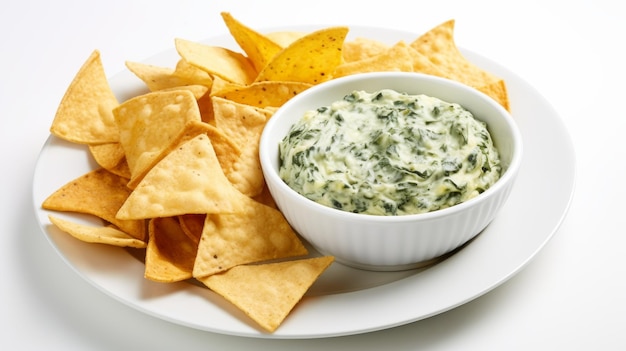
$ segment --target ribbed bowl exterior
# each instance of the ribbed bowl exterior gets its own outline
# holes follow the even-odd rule
[[[491,194],[488,198],[472,203],[458,211],[452,211],[442,216],[425,217],[417,216],[407,216],[405,220],[399,217],[397,221],[390,221],[374,216],[357,215],[353,216],[333,215],[311,203],[290,199],[291,195],[275,191],[275,199],[281,211],[292,226],[301,236],[322,253],[334,255],[337,261],[355,267],[374,270],[392,270],[407,269],[450,252],[464,244],[483,230],[495,217],[509,195],[513,182]]]

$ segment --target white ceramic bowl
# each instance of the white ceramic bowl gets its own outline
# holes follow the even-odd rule
[[[420,74],[393,72],[383,73],[367,73],[344,77],[315,86],[299,94],[279,109],[267,123],[260,141],[260,159],[266,182],[278,206],[288,221],[299,234],[321,253],[335,256],[336,261],[355,267],[372,270],[401,270],[420,266],[460,247],[478,234],[492,221],[508,198],[520,166],[522,155],[522,139],[513,117],[492,99],[474,89],[450,80]],[[456,102],[472,112],[477,119],[486,122],[494,143],[500,154],[503,170],[501,177],[495,184],[475,198],[448,208],[421,214],[397,216],[380,216],[350,213],[321,205],[300,195],[283,182],[278,173],[279,163],[278,144],[287,134],[290,127],[303,116],[305,111],[315,109],[341,99],[354,90],[376,91],[384,88],[388,88],[413,94],[426,94],[450,102]]]

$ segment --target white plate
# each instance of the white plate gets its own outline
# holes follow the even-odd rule
[[[427,269],[401,272],[370,272],[349,268],[336,263],[331,266],[274,334],[265,333],[239,311],[206,288],[186,282],[165,285],[143,279],[143,264],[124,249],[80,242],[50,225],[46,212],[39,207],[42,201],[55,190],[67,182],[95,167],[84,148],[50,137],[41,152],[34,175],[34,206],[44,234],[62,257],[81,277],[114,298],[145,313],[182,325],[223,334],[269,338],[318,338],[363,333],[402,325],[444,312],[470,301],[497,287],[522,269],[551,238],[565,217],[573,194],[575,175],[575,156],[570,138],[561,120],[546,100],[522,79],[494,62],[468,51],[463,51],[471,61],[505,79],[509,90],[512,112],[524,136],[525,154],[517,183],[507,203],[498,216],[476,239],[447,259]],[[399,40],[412,41],[416,34],[377,28],[351,27],[350,38],[360,36],[380,40],[391,44]],[[143,84],[127,70],[111,78],[111,86],[121,101],[144,91]],[[144,62],[173,67],[179,57],[173,49],[154,56]],[[238,49],[231,37],[224,35],[205,42]],[[290,30],[309,31],[315,27],[297,27]]]

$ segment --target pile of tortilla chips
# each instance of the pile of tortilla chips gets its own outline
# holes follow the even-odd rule
[[[275,331],[315,281],[333,263],[333,256],[312,257],[276,206],[265,185],[258,157],[258,145],[261,132],[275,110],[295,95],[314,85],[337,77],[363,72],[391,70],[421,72],[454,79],[483,91],[508,108],[506,88],[502,80],[466,61],[457,49],[453,39],[453,21],[445,22],[408,44],[401,41],[392,46],[365,38],[347,39],[348,27],[331,27],[308,33],[284,32],[263,34],[246,26],[227,13],[222,13],[225,24],[243,52],[179,39],[174,42],[180,58],[175,67],[161,67],[135,62],[127,62],[128,69],[144,82],[150,92],[118,102],[108,83],[98,51],[94,51],[79,71],[66,91],[50,129],[52,134],[67,141],[84,145],[99,167],[69,182],[48,197],[41,206],[48,210],[89,214],[102,219],[102,226],[92,226],[50,215],[50,223],[82,241],[145,249],[145,278],[164,283],[195,279],[239,308],[267,332]]]

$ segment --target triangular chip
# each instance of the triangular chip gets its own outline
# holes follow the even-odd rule
[[[264,109],[244,104],[239,103],[220,97],[212,97],[214,115],[216,127],[222,131],[230,140],[243,149],[249,146],[248,140],[257,133],[251,129],[258,126],[264,126],[268,119],[271,117],[272,113]]]
[[[508,97],[505,97],[506,93],[506,88],[503,80],[487,71],[484,70],[466,59],[460,51],[457,46],[454,39],[454,20],[449,20],[433,28],[413,41],[410,46],[418,52],[427,57],[433,63],[440,68],[443,73],[443,77],[457,81],[475,88],[482,88],[484,92],[500,103],[508,110]]]
[[[331,265],[334,259],[331,255],[321,257],[311,258],[259,265],[247,265],[234,267],[226,272],[199,279],[202,283],[237,307],[268,332],[274,332],[283,322],[288,315],[322,273]]]
[[[116,213],[128,197],[131,191],[126,185],[127,180],[100,168],[89,172],[71,181],[60,188],[43,201],[42,208],[50,210],[83,213],[93,215],[113,224],[126,233],[139,240],[145,240],[145,221],[125,220],[116,218]]]
[[[180,133],[182,132],[189,121],[200,121],[201,117],[196,100],[192,93],[186,90],[176,90],[154,92],[138,96],[123,103],[114,110],[114,115],[119,126],[120,142],[125,152],[126,158],[131,173],[130,188],[134,187],[152,166],[161,159]]]
[[[88,148],[96,163],[102,167],[108,170],[115,168],[121,162],[125,159],[125,154],[123,149],[120,143],[116,142],[117,143],[109,143],[88,145]]]
[[[391,71],[412,72],[413,70],[413,65],[411,56],[407,44],[403,42],[398,42],[398,43],[379,55],[373,56],[362,60],[345,63],[338,66],[334,73],[334,77],[336,78],[358,73],[371,72]]]
[[[359,61],[385,53],[389,50],[389,45],[369,38],[358,37],[352,40],[344,42],[343,49],[343,57],[345,62]]]
[[[263,108],[270,106],[275,107],[279,107],[301,92],[311,87],[311,84],[299,82],[291,82],[263,81],[244,86],[232,84],[221,87],[219,90],[212,90],[212,96],[219,97],[235,102],[252,106]]]
[[[250,60],[257,71],[261,71],[272,59],[276,54],[282,50],[282,47],[266,36],[253,29],[246,26],[242,23],[234,18],[229,12],[222,12],[221,15],[232,36]]]
[[[89,144],[88,148],[96,163],[103,168],[112,173],[129,180],[131,177],[130,171],[126,160],[124,151],[120,143],[116,142],[117,143]]]
[[[133,191],[117,213],[117,219],[142,219],[158,217],[167,217],[185,214],[212,213],[237,213],[243,211],[248,198],[234,188],[224,174],[222,170],[210,140],[207,135],[201,134],[181,145],[166,156],[151,169]]]
[[[151,218],[149,225],[149,239],[146,251],[144,277],[150,280],[167,283],[185,280],[191,278],[197,249],[197,243],[187,236],[182,229],[176,217]]]
[[[342,46],[348,31],[348,27],[329,27],[308,34],[296,40],[273,58],[271,62],[260,72],[255,81],[293,81],[306,83],[314,85],[331,79],[336,67],[342,62]]]
[[[178,216],[178,220],[181,228],[187,237],[188,237],[197,244],[199,243],[204,225],[206,214],[186,214]]]
[[[256,196],[261,192],[264,185],[264,179],[258,154],[260,137],[266,122],[273,115],[270,111],[252,106],[241,104],[223,98],[213,97],[213,103],[214,117],[217,128],[222,131],[229,139],[241,148],[242,152],[234,161],[230,167],[224,167],[224,171],[227,177],[239,191],[248,196]]]
[[[270,32],[265,34],[268,38],[284,48],[290,45],[295,41],[300,38],[306,35],[306,32],[292,31],[276,31],[274,32]]]
[[[257,73],[253,65],[248,58],[241,54],[219,46],[212,46],[181,39],[175,39],[176,48],[180,56],[188,62],[210,74],[218,76],[228,81],[239,84],[248,84],[254,81]]]
[[[77,223],[57,217],[49,215],[49,220],[56,226],[63,231],[84,242],[105,244],[109,245],[122,247],[145,248],[146,246],[146,242],[139,240],[116,228],[109,226],[100,226],[96,227]]]
[[[508,111],[510,111],[510,102],[508,96],[508,92],[504,80],[500,79],[488,85],[476,87],[478,90],[488,95],[494,99]]]
[[[211,88],[213,83],[213,79],[209,73],[193,65],[184,59],[182,57],[177,63],[175,68],[174,75],[182,79],[190,84],[197,85],[202,85]]]
[[[454,38],[454,20],[449,20],[433,28],[413,41],[410,46],[420,53],[429,58],[429,60],[442,69],[445,73],[447,78],[475,87],[486,85],[500,79],[473,64],[464,57],[456,45]]]
[[[119,140],[117,127],[111,110],[117,106],[118,102],[109,85],[103,68],[99,51],[95,50],[77,73],[64,95],[58,108],[50,129],[51,133],[61,138],[75,143],[92,144],[116,142]]]
[[[128,69],[140,79],[144,82],[150,91],[157,91],[173,87],[182,86],[188,83],[174,75],[174,69],[169,67],[163,67],[137,62],[128,61],[124,63]]]
[[[193,272],[194,277],[201,277],[217,273],[238,265],[269,260],[306,255],[307,250],[281,213],[276,209],[266,206],[251,199],[247,199],[245,212],[237,214],[209,214],[205,221]]]

